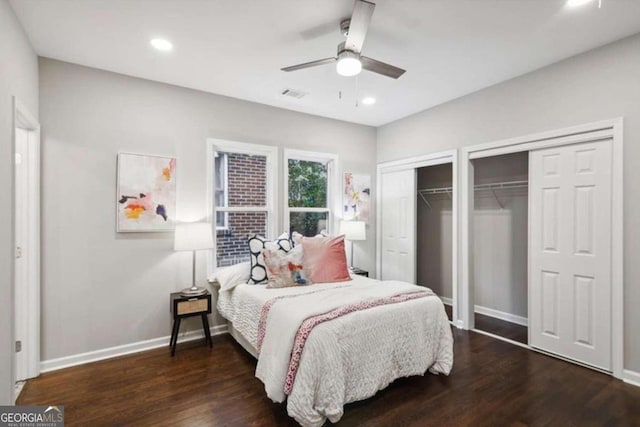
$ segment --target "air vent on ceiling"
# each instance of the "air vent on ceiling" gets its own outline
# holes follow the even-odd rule
[[[281,94],[285,96],[292,97],[298,99],[305,97],[308,93],[303,92],[298,90],[288,88],[281,90]]]

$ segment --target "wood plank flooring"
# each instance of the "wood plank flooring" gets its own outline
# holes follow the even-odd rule
[[[347,405],[339,426],[640,426],[640,388],[625,384],[608,376],[479,334],[455,329],[455,364],[450,377],[430,375],[400,379],[368,400]],[[256,361],[227,335],[215,337],[212,350],[199,342],[179,345],[175,358],[170,357],[168,347],[48,373],[27,382],[18,402],[22,405],[38,404],[65,405],[66,426],[292,426],[297,424],[286,414],[286,405],[272,403],[266,396],[261,382],[254,377]]]
[[[525,344],[528,344],[528,328],[517,324],[505,321],[481,314],[475,313],[475,325],[476,329],[487,332]],[[452,307],[448,305],[445,305],[445,310],[450,320],[452,319]]]
[[[525,344],[528,344],[528,327],[498,319],[488,316],[476,313],[475,314],[475,328],[479,330],[487,332]]]

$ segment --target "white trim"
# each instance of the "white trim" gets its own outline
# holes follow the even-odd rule
[[[169,346],[170,336],[162,337],[93,351],[49,360],[42,361],[40,366],[43,373],[70,367],[131,354],[145,351],[166,346],[169,354]],[[183,333],[179,337],[179,344],[204,338],[204,332],[200,329]],[[212,336],[220,335],[228,332],[226,324],[211,327],[210,330]]]
[[[21,311],[27,317],[19,320],[14,318],[14,327],[20,320],[25,325],[26,336],[23,341],[23,352],[21,356],[25,358],[25,378],[37,377],[40,373],[40,316],[41,248],[40,201],[41,185],[40,181],[41,162],[40,158],[41,146],[40,124],[22,102],[17,98],[13,96],[13,112],[12,143],[15,144],[15,128],[21,128],[29,131],[28,150],[28,189],[27,201],[28,205],[27,220],[27,250],[28,274],[26,288],[26,306]],[[15,278],[12,276],[12,287],[15,287]],[[15,375],[15,365],[12,369]],[[14,357],[11,364],[15,363]],[[13,234],[15,239],[15,229]]]
[[[525,317],[501,311],[479,305],[475,305],[475,313],[481,314],[487,316],[505,321],[523,326],[528,327],[528,319]]]
[[[284,148],[283,152],[283,229],[288,233],[290,225],[290,212],[311,212],[320,213],[327,212],[327,230],[329,234],[334,234],[338,229],[337,219],[341,216],[340,183],[337,171],[339,170],[338,164],[339,158],[337,154]],[[289,159],[308,161],[323,163],[327,164],[327,206],[323,208],[303,208],[289,207],[288,198],[289,192],[288,186],[289,174],[288,163]]]
[[[215,211],[228,213],[229,212],[269,212],[269,208],[267,207],[221,207],[215,209],[217,210]]]
[[[636,372],[631,370],[624,369],[626,370],[623,370],[623,374],[622,378],[625,383],[639,387],[640,387],[640,372]]]
[[[382,174],[384,173],[405,170],[450,163],[452,164],[452,256],[452,300],[457,302],[458,296],[459,265],[458,261],[459,257],[458,232],[459,228],[458,211],[459,190],[458,192],[458,173],[459,169],[458,164],[458,150],[454,149],[440,152],[381,163],[377,164],[376,183],[376,189],[380,193],[382,183]],[[382,210],[380,194],[376,198],[376,278],[381,279],[381,263],[382,259],[381,248],[382,241],[381,218]],[[460,327],[458,308],[459,304],[452,304],[453,311],[452,316],[454,324],[458,327]]]
[[[215,189],[214,156],[216,151],[254,155],[261,155],[266,157],[266,170],[267,178],[266,195],[267,207],[248,207],[244,208],[230,207],[220,210],[226,212],[267,212],[267,235],[276,237],[277,233],[279,215],[277,209],[277,186],[279,167],[278,146],[258,144],[212,138],[206,138],[207,152],[205,160],[206,180],[206,203],[207,221],[212,224],[212,231],[215,248],[217,236],[215,228],[215,221],[214,199]],[[216,268],[215,250],[206,251],[207,277],[211,277],[214,273]],[[225,184],[228,189],[228,180]]]
[[[623,236],[623,118],[617,118],[576,126],[461,148],[461,181],[467,185],[462,185],[461,228],[461,265],[462,279],[460,283],[462,297],[461,302],[463,325],[464,329],[474,329],[474,324],[472,306],[474,308],[472,275],[473,267],[473,256],[469,249],[473,247],[471,214],[473,207],[473,171],[472,159],[516,152],[528,151],[555,146],[559,146],[596,140],[609,139],[613,140],[612,191],[612,271],[611,277],[612,289],[612,329],[611,333],[612,345],[612,375],[617,378],[622,378],[624,362],[624,323]]]
[[[24,388],[25,383],[26,385],[26,380],[24,381],[17,381],[15,382],[14,391],[14,404],[16,403],[20,395]]]

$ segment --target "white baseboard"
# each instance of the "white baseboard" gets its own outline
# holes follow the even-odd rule
[[[631,370],[624,369],[626,370],[623,370],[623,378],[622,378],[624,382],[632,385],[640,387],[640,372],[636,372]]]
[[[94,351],[43,361],[40,363],[40,369],[42,373],[107,359],[167,346],[169,345],[170,336],[166,336],[157,338]],[[193,330],[180,335],[178,341],[180,343],[201,339],[205,336],[202,330]],[[210,331],[212,336],[228,333],[227,324],[210,327]]]
[[[481,306],[477,305],[476,304],[475,309],[476,313],[484,315],[502,320],[524,326],[528,326],[528,319],[524,317]]]
[[[477,305],[473,308],[476,313],[484,315],[524,326],[528,326],[528,319],[524,317],[481,306]],[[450,298],[440,296],[440,298],[445,305],[452,305],[454,301]]]
[[[18,381],[15,383],[14,390],[14,403],[16,402],[20,395],[23,389],[26,382],[27,381]]]

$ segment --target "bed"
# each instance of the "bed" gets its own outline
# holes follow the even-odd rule
[[[287,413],[303,426],[322,426],[327,419],[335,423],[342,417],[344,404],[369,398],[398,378],[430,373],[448,375],[453,366],[453,341],[450,326],[441,300],[427,288],[396,281],[380,281],[356,275],[350,281],[273,289],[268,289],[263,285],[239,284],[231,289],[220,292],[217,305],[219,313],[229,321],[229,333],[257,360],[256,375],[264,384],[267,395],[274,402],[287,402]]]

